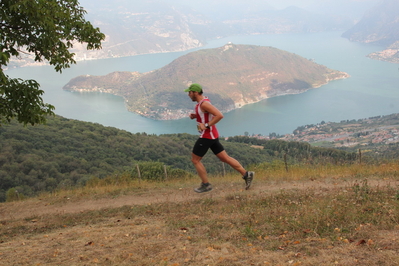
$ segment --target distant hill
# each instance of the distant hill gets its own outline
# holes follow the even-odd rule
[[[342,9],[352,14],[349,9],[363,10],[363,5],[354,0],[346,0],[346,4],[333,2],[328,10],[336,10],[332,7],[339,7],[339,11],[319,13],[317,8],[311,11],[292,6],[278,10],[263,0],[240,1],[214,0],[191,1],[181,0],[120,0],[116,1],[102,0],[83,0],[79,3],[88,12],[86,17],[95,27],[99,27],[106,37],[101,50],[88,51],[85,44],[75,43],[71,50],[75,55],[76,61],[107,58],[132,56],[142,54],[183,51],[204,46],[208,41],[230,36],[258,34],[270,34],[316,32],[336,30],[342,31],[354,26],[354,19],[347,15],[342,15]],[[11,66],[15,67],[33,64],[34,55],[24,55],[24,57],[11,62]],[[367,2],[376,0],[366,0]]]
[[[207,41],[223,37],[236,35],[303,32],[318,32],[328,30],[345,30],[353,25],[353,21],[346,17],[330,15],[322,15],[292,7],[285,10],[277,10],[262,0],[240,1],[229,1],[225,0],[215,1],[151,0],[120,0],[116,1],[100,0],[82,0],[81,4],[88,12],[87,17],[95,26],[100,28],[106,35],[106,40],[103,44],[103,49],[98,51],[87,51],[83,45],[78,44],[74,45],[74,50],[77,60],[92,58],[104,58],[128,56],[141,54],[183,51],[204,46]]]
[[[381,3],[373,8],[367,13],[364,16],[357,24],[343,34],[342,36],[352,41],[362,42],[367,43],[376,43],[386,45],[390,45],[399,40],[399,1],[395,0],[383,0]]]
[[[388,47],[386,50],[368,55],[372,58],[399,63],[399,8],[399,1],[395,0],[383,0],[382,2],[373,8],[367,13],[364,16],[356,25],[344,33],[342,36],[352,41],[367,43],[374,43],[384,45]]]
[[[64,86],[64,90],[77,91],[101,91],[124,96],[128,110],[150,118],[163,120],[184,118],[192,111],[193,105],[184,91],[191,83],[199,83],[203,85],[205,94],[210,97],[214,105],[225,112],[275,96],[300,93],[312,88],[316,88],[332,80],[349,77],[347,73],[329,69],[297,55],[271,47],[265,47],[250,45],[241,45],[228,44],[219,48],[196,51],[180,57],[161,69],[142,74],[137,72],[117,72],[104,76],[80,76],[73,79]]]

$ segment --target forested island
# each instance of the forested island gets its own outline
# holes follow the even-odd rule
[[[230,43],[218,48],[200,50],[180,57],[164,67],[147,73],[129,72],[116,72],[103,76],[80,76],[73,79],[64,86],[63,90],[86,92],[100,91],[124,97],[128,111],[134,112],[146,117],[158,120],[167,120],[185,118],[193,107],[183,90],[193,83],[199,83],[203,86],[205,93],[222,112],[227,112],[251,103],[255,103],[267,98],[283,95],[301,93],[322,86],[330,81],[350,77],[347,73],[331,69],[295,54],[271,47],[266,47],[251,45],[237,45]]]

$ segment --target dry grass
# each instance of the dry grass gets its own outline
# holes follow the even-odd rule
[[[0,204],[0,265],[7,265],[399,265],[399,210],[398,165],[393,163],[381,166],[374,165],[290,167],[288,174],[284,168],[277,165],[259,166],[255,169],[257,173],[253,188],[248,191],[243,190],[242,180],[238,180],[236,175],[212,178],[215,189],[209,193],[196,195],[191,189],[198,184],[198,179],[174,180],[158,183],[140,181],[110,182],[105,185],[98,183],[89,187],[43,195],[38,198]]]

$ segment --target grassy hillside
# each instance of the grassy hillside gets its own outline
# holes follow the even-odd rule
[[[143,179],[163,179],[166,166],[167,175],[172,178],[179,178],[188,177],[196,173],[191,162],[191,149],[198,136],[186,134],[156,135],[149,135],[145,133],[132,134],[126,131],[97,124],[66,119],[58,116],[49,118],[47,125],[31,126],[24,127],[18,124],[14,123],[0,127],[0,201],[4,201],[7,197],[7,193],[18,191],[19,195],[32,196],[41,191],[52,191],[58,189],[81,186],[94,178],[102,179],[114,175],[124,175],[134,179],[138,177],[138,166]],[[285,142],[276,140],[267,142],[249,138],[239,139],[232,138],[228,141],[221,140],[229,154],[238,160],[246,167],[253,167],[262,163],[285,159],[289,164],[321,162],[336,163],[353,163],[356,159],[356,155],[331,149],[312,148],[306,143]],[[225,166],[212,155],[211,151],[203,160],[210,174],[214,174],[233,171],[229,166]]]
[[[197,136],[185,134],[156,136],[143,133],[134,134],[121,130],[96,124],[71,120],[60,117],[49,118],[47,125],[31,126],[24,127],[15,123],[0,127],[0,201],[4,201],[6,193],[10,188],[14,188],[22,194],[29,196],[39,191],[50,191],[58,188],[76,186],[84,184],[93,177],[103,178],[109,175],[128,172],[134,177],[136,166],[158,169],[149,171],[163,171],[163,165],[167,166],[170,175],[179,171],[186,171],[186,176],[194,172],[190,157],[192,146],[197,138]],[[231,155],[235,156],[245,165],[270,160],[270,155],[264,151],[252,148],[244,144],[232,144],[226,143]],[[210,173],[222,171],[222,164],[210,156],[205,156],[204,161]],[[142,175],[146,175],[141,168]]]
[[[271,47],[264,47],[249,45],[241,45],[228,44],[219,48],[196,51],[180,57],[162,68],[139,76],[135,73],[119,72],[103,77],[92,77],[84,76],[73,79],[63,87],[67,90],[92,91],[104,91],[123,96],[130,111],[155,119],[178,119],[186,116],[188,112],[192,111],[193,105],[184,92],[188,85],[194,82],[202,84],[206,95],[210,97],[214,105],[224,112],[271,97],[280,95],[298,93],[321,86],[331,80],[349,77],[346,73],[329,69],[297,55]]]

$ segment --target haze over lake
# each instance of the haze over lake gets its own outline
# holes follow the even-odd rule
[[[299,126],[331,121],[336,122],[394,113],[399,113],[399,65],[370,59],[365,56],[372,52],[383,50],[382,46],[371,45],[351,42],[341,37],[342,32],[326,32],[322,33],[242,36],[231,37],[212,41],[206,46],[195,50],[220,47],[229,42],[236,44],[248,44],[274,47],[291,52],[312,60],[329,68],[347,72],[351,77],[347,79],[333,81],[319,88],[297,95],[287,95],[268,99],[225,114],[225,118],[218,124],[219,130],[223,136],[241,135],[245,133],[267,135],[273,132],[280,134],[291,133]],[[154,121],[126,111],[123,98],[103,93],[80,93],[63,91],[62,88],[70,79],[80,75],[103,75],[116,71],[132,71],[147,72],[164,66],[192,50],[178,53],[152,54],[129,57],[79,62],[59,75],[51,66],[31,67],[7,70],[8,75],[25,79],[35,79],[41,84],[41,88],[45,91],[44,100],[56,107],[56,113],[67,118],[99,123],[133,132],[145,132],[149,134],[184,133],[196,134],[196,123],[187,118],[175,121]]]

